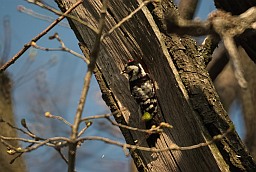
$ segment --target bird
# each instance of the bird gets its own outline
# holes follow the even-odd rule
[[[146,129],[152,129],[150,128],[159,126],[160,120],[159,121],[158,106],[158,101],[156,95],[156,91],[154,85],[154,83],[148,74],[140,63],[134,60],[129,60],[125,67],[125,68],[122,73],[128,75],[128,77],[130,89],[131,94],[134,98],[137,103],[140,107],[140,109],[142,116],[142,120],[145,121]],[[157,139],[160,137],[159,133],[153,133],[147,138],[147,142],[150,147],[154,147]]]

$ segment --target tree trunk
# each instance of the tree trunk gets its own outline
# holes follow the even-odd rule
[[[161,19],[163,15],[163,10],[176,10],[172,3],[164,2],[160,7],[156,8],[152,4],[145,7],[103,40],[100,53],[95,71],[95,76],[99,83],[102,93],[103,98],[110,108],[112,112],[121,111],[115,117],[117,122],[131,126],[141,128],[145,128],[138,106],[130,93],[127,79],[120,73],[129,59],[140,59],[146,66],[151,77],[155,82],[162,120],[174,126],[173,129],[165,129],[165,132],[161,135],[156,144],[156,148],[165,148],[174,143],[180,146],[188,146],[211,140],[213,136],[225,132],[232,124],[221,104],[207,72],[205,69],[204,60],[200,55],[194,41],[189,38],[180,38],[176,35],[170,36],[162,34],[160,30],[164,31],[165,29]],[[185,151],[169,151],[156,153],[134,150],[130,151],[136,165],[139,171],[184,171],[188,172],[201,171],[227,171],[232,170],[247,171],[251,171],[255,170],[255,165],[251,157],[249,156],[236,132],[234,132],[218,143],[196,149]],[[125,17],[137,8],[142,1],[140,0],[121,0],[117,1],[109,1],[106,19],[106,24],[105,33],[109,30]],[[102,5],[100,0],[88,0],[74,10],[72,14],[96,28],[100,14],[100,9]],[[70,24],[81,44],[90,50],[93,45],[95,37],[95,33],[79,22],[69,19]],[[141,146],[147,146],[145,141],[140,138],[145,138],[143,133],[128,130],[120,128],[128,144],[135,144],[135,140],[142,141]],[[75,0],[56,0],[61,10],[65,11],[77,1]],[[153,12],[154,16],[150,13]]]
[[[0,120],[3,120],[12,124],[15,125],[15,118],[14,116],[12,107],[11,84],[9,76],[7,72],[5,72],[0,74]],[[1,143],[0,144],[0,171],[7,172],[24,172],[26,171],[25,164],[23,160],[23,157],[20,157],[17,159],[11,165],[10,163],[16,155],[12,156],[8,154],[7,155],[7,150],[6,146]],[[0,122],[0,135],[3,136],[13,137],[17,137],[17,133],[16,130],[7,125],[6,123]],[[18,141],[10,141],[9,143],[14,146],[18,148]]]

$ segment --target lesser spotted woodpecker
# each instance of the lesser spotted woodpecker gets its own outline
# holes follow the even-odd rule
[[[142,114],[142,118],[145,122],[147,130],[148,129],[150,129],[154,124],[155,126],[159,124],[157,115],[158,111],[158,105],[155,90],[154,84],[150,77],[148,73],[147,74],[141,64],[133,60],[130,60],[126,66],[123,72],[124,73],[128,74],[130,89],[132,95],[140,106],[140,109]],[[159,135],[153,135],[155,138],[153,142],[154,142],[155,142]],[[154,146],[154,143],[148,145],[150,146]],[[152,142],[152,138],[151,141]]]
[[[149,73],[146,73],[141,64],[132,60],[133,61],[129,61],[125,68],[124,73],[127,73],[129,78],[130,90],[132,95],[140,106],[141,110],[143,116],[141,117],[145,120],[150,120],[156,113],[157,115],[157,100],[156,98],[154,85],[148,74]],[[147,115],[149,114],[150,116]]]

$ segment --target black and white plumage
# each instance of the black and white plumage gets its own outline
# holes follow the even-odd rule
[[[142,118],[145,122],[147,130],[148,129],[149,129],[153,126],[157,126],[159,125],[158,112],[158,106],[157,99],[155,91],[154,83],[153,82],[149,76],[149,74],[145,72],[145,71],[141,64],[133,60],[130,60],[126,66],[123,72],[124,73],[128,74],[130,89],[132,95],[140,106],[140,109],[142,114]],[[159,134],[152,134],[146,141],[150,140],[149,146],[154,146],[156,139],[159,138]]]
[[[142,114],[143,116],[145,113],[149,113],[152,117],[156,115],[157,113],[157,100],[155,92],[155,90],[153,82],[145,71],[140,63],[133,61],[129,61],[126,67],[125,68],[124,73],[127,73],[129,77],[130,90],[132,95],[140,106]]]

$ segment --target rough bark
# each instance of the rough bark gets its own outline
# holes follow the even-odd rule
[[[7,73],[8,72],[5,72],[0,74],[0,120],[2,119],[12,124],[15,124],[15,118],[13,112],[12,106],[11,85],[10,79]],[[15,156],[10,156],[12,155],[7,154],[7,150],[6,146],[1,143],[0,144],[0,171],[7,172],[24,172],[26,171],[25,164],[22,157],[16,159],[14,163],[10,165],[10,163]],[[6,124],[2,122],[0,122],[0,135],[3,136],[13,137],[17,137],[17,132],[9,126]],[[14,146],[18,147],[18,145],[19,145],[17,141],[10,141],[9,143]]]
[[[104,99],[113,113],[121,109],[119,114],[114,116],[117,122],[135,127],[141,128],[145,127],[143,121],[140,120],[139,107],[131,96],[128,87],[128,82],[126,78],[120,74],[126,62],[131,58],[143,61],[147,67],[149,72],[157,87],[157,96],[159,101],[161,113],[163,121],[170,123],[174,128],[170,130],[166,129],[157,142],[156,148],[165,148],[174,143],[181,146],[186,146],[196,144],[211,139],[210,135],[213,136],[226,131],[231,123],[218,98],[204,64],[203,60],[197,51],[194,41],[189,38],[181,39],[175,35],[170,37],[162,34],[159,29],[164,30],[164,23],[158,23],[158,28],[150,12],[147,8],[143,9],[126,22],[119,28],[103,40],[100,55],[97,61],[97,67],[95,71],[95,76],[99,83]],[[136,150],[131,152],[134,160],[139,171],[213,171],[227,171],[235,169],[243,171],[255,169],[255,164],[245,151],[244,146],[235,132],[216,145],[211,145],[207,147],[186,151],[172,151],[157,153],[144,152]],[[109,6],[106,21],[106,31],[113,27],[116,23],[129,14],[137,7],[140,1],[124,1],[109,1]],[[100,0],[91,0],[83,2],[83,5],[74,10],[72,14],[82,19],[91,25],[97,27],[97,23],[101,4]],[[71,26],[82,45],[91,49],[96,34],[78,22],[69,20]],[[135,140],[141,141],[145,134],[121,129],[127,143],[134,144]],[[75,0],[56,0],[60,8],[64,11],[68,9]],[[162,9],[167,7],[171,10],[176,10],[171,2],[170,4],[163,4]],[[161,12],[154,11],[154,5],[148,5],[149,9],[161,15]],[[146,146],[144,141],[141,145]],[[238,154],[242,158],[237,158]]]
[[[221,133],[226,130],[228,126],[233,125],[222,105],[217,94],[207,71],[206,72],[205,60],[202,54],[198,50],[198,48],[195,43],[192,39],[187,37],[181,38],[173,36],[170,37],[166,36],[167,41],[164,42],[169,43],[168,47],[184,84],[187,89],[190,100],[192,105],[194,109],[202,119],[204,125],[211,136]],[[255,163],[252,158],[248,153],[237,133],[233,132],[220,142],[216,144],[218,148],[229,167],[229,170],[234,171],[254,171],[256,167],[255,168]],[[166,0],[162,0],[163,4],[160,9],[168,14],[168,10],[170,10],[170,3]],[[156,15],[157,20],[159,19],[160,24],[157,25],[160,27],[164,26],[161,21],[161,15],[158,14],[162,12],[156,12],[157,16]],[[241,155],[244,157],[240,159],[236,155]],[[166,31],[166,28],[161,29]]]
[[[207,66],[207,69],[211,78],[214,83],[215,88],[226,111],[229,111],[229,109],[233,101],[238,98],[239,90],[239,86],[237,82],[232,68],[230,62],[229,64],[229,59],[226,51],[224,45],[219,45],[219,46],[214,52],[212,56],[212,60],[210,62]]]

